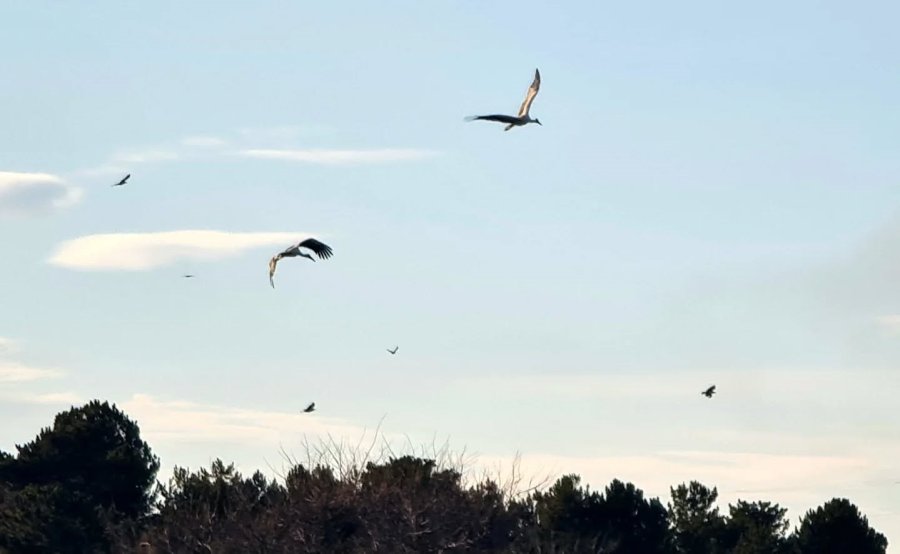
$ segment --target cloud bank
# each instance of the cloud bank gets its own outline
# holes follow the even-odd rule
[[[47,262],[53,265],[75,270],[112,271],[116,270],[137,271],[154,269],[186,260],[195,261],[211,261],[237,256],[248,250],[260,247],[285,247],[307,236],[303,233],[281,232],[232,232],[209,230],[177,230],[164,232],[96,234],[65,241],[59,245]]]
[[[299,408],[294,412],[245,409],[201,404],[183,401],[163,400],[150,395],[134,394],[131,399],[121,404],[124,410],[139,421],[143,435],[157,441],[187,442],[191,443],[196,441],[240,443],[245,444],[267,444],[274,450],[281,441],[296,441],[301,434],[344,436],[357,438],[366,432],[364,428],[317,415],[302,414]]]
[[[60,371],[32,367],[17,362],[0,360],[0,383],[13,383],[33,381],[58,377],[62,375]]]
[[[39,173],[0,172],[0,216],[19,217],[25,217],[44,214],[71,206],[80,200],[82,191],[78,188],[68,184],[63,180],[55,175]]]
[[[309,149],[247,149],[239,151],[240,156],[262,159],[270,159],[292,161],[304,163],[330,165],[372,164],[411,161],[423,159],[434,155],[432,151],[413,149],[381,149],[359,150]]]

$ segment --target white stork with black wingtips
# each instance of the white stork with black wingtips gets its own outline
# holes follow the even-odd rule
[[[535,123],[542,125],[538,119],[530,117],[530,108],[540,88],[541,81],[541,77],[538,69],[536,69],[534,79],[527,92],[526,97],[521,106],[516,116],[498,114],[478,116],[472,116],[466,119],[469,121],[481,120],[501,122],[507,124],[503,131],[507,131],[513,127],[518,126],[523,126],[529,123]]]
[[[301,250],[301,248],[308,249],[321,259],[326,259],[331,257],[333,253],[332,248],[314,238],[308,238],[294,245],[275,255],[269,262],[269,272],[270,284],[274,289],[274,276],[278,262],[283,258],[288,257],[304,257],[314,261],[316,260],[313,256]]]

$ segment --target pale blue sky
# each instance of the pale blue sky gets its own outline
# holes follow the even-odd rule
[[[277,457],[278,444],[298,449],[300,437],[330,431],[353,437],[383,418],[385,432],[422,441],[443,436],[488,460],[509,459],[519,450],[529,468],[580,472],[598,486],[615,477],[630,479],[653,495],[666,495],[668,485],[694,478],[719,486],[724,500],[764,498],[788,505],[792,518],[836,495],[848,495],[893,542],[900,540],[900,413],[895,409],[900,382],[900,213],[898,5],[887,2],[757,2],[740,7],[711,1],[670,3],[411,1],[378,3],[184,2],[3,3],[0,20],[0,122],[0,281],[0,449],[27,440],[69,403],[97,397],[117,401],[136,419],[165,466],[202,464],[219,455],[252,470]],[[274,291],[266,279],[266,260],[295,239],[241,233],[315,234],[335,248],[331,261],[283,261]],[[531,112],[545,124],[502,132],[500,125],[462,122],[465,115],[516,111],[537,66],[544,80]],[[161,245],[119,234],[188,230],[228,231],[232,238]],[[112,236],[69,244],[68,263],[50,262],[66,241],[93,235]],[[321,408],[312,418],[293,415],[311,399]],[[698,392],[714,382],[721,393],[709,402]],[[322,163],[343,150],[355,163]],[[109,188],[125,171],[134,174],[127,187]]]

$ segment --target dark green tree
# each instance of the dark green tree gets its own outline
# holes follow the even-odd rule
[[[605,527],[604,522],[591,520],[591,511],[599,512],[598,504],[600,500],[598,494],[580,486],[580,477],[575,474],[561,476],[546,492],[536,491],[533,496],[535,518],[537,525],[537,535],[534,540],[541,545],[556,545],[563,551],[579,552],[597,549],[595,545],[601,545],[608,531]]]
[[[609,539],[616,547],[613,551],[620,554],[660,554],[672,552],[667,511],[657,498],[645,499],[643,491],[630,484],[615,480],[606,488],[600,504],[600,516],[608,522],[609,530]]]
[[[564,551],[579,552],[615,552],[621,554],[650,554],[671,552],[671,548],[666,511],[658,499],[645,499],[642,491],[632,484],[614,480],[602,494],[579,486],[579,478],[575,475],[568,475],[561,478],[545,493],[534,494],[537,520],[541,535],[540,540],[542,545],[551,545]]]
[[[732,554],[772,554],[787,553],[789,546],[785,536],[789,523],[786,518],[786,509],[769,502],[748,502],[739,500],[735,505],[729,505],[729,517],[727,521],[727,532]]]
[[[885,554],[888,543],[886,537],[870,527],[867,518],[860,513],[859,509],[848,500],[843,498],[834,498],[815,510],[811,510],[803,517],[794,537],[798,553],[803,554],[843,554],[851,552],[855,554]]]
[[[57,414],[52,428],[44,428],[33,441],[17,447],[17,456],[0,455],[0,552],[4,547],[13,552],[88,552],[109,550],[103,531],[108,524],[144,516],[150,508],[151,490],[160,462],[141,439],[137,425],[114,406],[93,400],[87,405]]]
[[[668,506],[669,519],[672,529],[676,551],[685,554],[717,554],[725,552],[725,518],[719,514],[719,510],[715,505],[718,493],[716,488],[710,489],[696,481],[691,481],[689,485],[681,484],[670,489],[672,501]]]
[[[114,509],[125,516],[134,517],[144,515],[151,507],[152,488],[160,462],[152,453],[147,443],[141,440],[138,425],[113,405],[95,400],[83,406],[57,414],[52,428],[46,428],[32,441],[24,445],[17,445],[18,455],[13,459],[0,463],[0,481],[7,481],[14,487],[50,484],[59,485],[63,490],[84,496],[97,506]]]

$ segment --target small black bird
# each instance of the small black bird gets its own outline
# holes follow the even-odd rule
[[[131,176],[132,175],[128,174],[117,183],[110,186],[112,186],[112,187],[125,185],[128,180]]]
[[[192,274],[185,274],[184,273],[183,278],[193,278],[196,277]]]
[[[305,413],[309,413],[314,411],[315,409],[315,402],[311,402],[303,411]]]
[[[389,349],[386,351],[393,355],[395,355],[397,352],[399,347],[397,346],[395,346],[393,350]]]
[[[715,394],[716,388],[715,384],[701,393],[703,395],[707,397],[708,398],[710,398]]]

